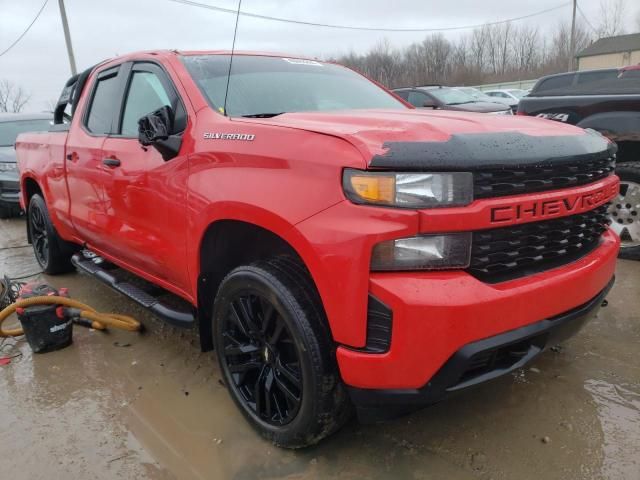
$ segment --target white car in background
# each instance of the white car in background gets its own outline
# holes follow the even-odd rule
[[[520,89],[496,89],[494,90],[490,90],[482,92],[490,97],[495,101],[510,106],[515,113],[520,99],[528,93],[527,91]]]
[[[490,97],[480,90],[474,87],[466,87],[455,87],[456,89],[464,92],[471,96],[478,101],[498,103],[504,104],[504,102],[500,102],[491,97]]]

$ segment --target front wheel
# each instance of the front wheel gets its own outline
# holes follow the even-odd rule
[[[621,238],[621,247],[619,257],[625,259],[640,260],[640,162],[619,164],[616,169],[616,173],[620,178],[620,192],[609,208],[609,214],[612,222],[611,227]]]
[[[349,402],[338,375],[335,360],[335,351],[322,316],[321,309],[302,270],[291,261],[274,260],[236,268],[222,282],[215,301],[213,317],[213,339],[224,380],[234,401],[251,424],[262,436],[282,447],[299,448],[314,444],[340,427],[348,417]]]

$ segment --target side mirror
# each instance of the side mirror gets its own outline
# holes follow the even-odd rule
[[[177,155],[180,149],[182,137],[178,135],[172,135],[173,128],[174,112],[170,106],[164,106],[159,109],[138,119],[138,140],[142,146],[152,146],[157,149],[165,161],[169,160]]]
[[[424,108],[428,108],[437,109],[438,107],[434,101],[430,100],[426,100],[423,105]]]

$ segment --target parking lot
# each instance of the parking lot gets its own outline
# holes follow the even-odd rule
[[[352,420],[342,431],[313,448],[300,451],[281,450],[260,439],[246,423],[225,390],[213,354],[200,354],[196,334],[163,326],[135,304],[92,279],[76,274],[45,278],[56,287],[68,286],[72,298],[91,304],[98,310],[132,314],[148,327],[144,335],[115,331],[106,334],[76,327],[72,348],[33,357],[26,343],[6,340],[2,355],[23,354],[0,368],[0,478],[14,479],[111,478],[141,479],[268,478],[525,479],[640,479],[640,363],[637,352],[640,341],[640,263],[619,260],[616,286],[609,296],[609,304],[580,334],[561,348],[548,351],[529,368],[425,410],[383,424],[363,426]],[[26,245],[23,219],[0,221],[0,273],[15,276],[38,271],[32,252]]]

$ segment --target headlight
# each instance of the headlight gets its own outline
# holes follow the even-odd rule
[[[17,172],[17,163],[11,162],[0,162],[0,172]]]
[[[371,259],[371,270],[378,271],[400,270],[445,269],[464,268],[469,267],[471,247],[471,232],[440,235],[427,235],[384,241],[374,246]]]
[[[346,196],[354,203],[417,209],[423,208],[461,206],[471,203],[473,199],[473,175],[469,172],[427,173],[409,173],[371,172],[349,169],[345,169],[343,177],[343,186]]]

